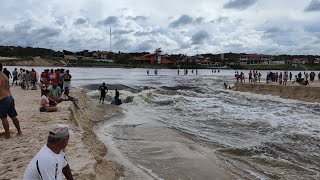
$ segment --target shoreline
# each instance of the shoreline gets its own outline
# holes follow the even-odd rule
[[[6,140],[2,135],[0,138],[1,143],[0,150],[2,154],[0,161],[0,179],[22,179],[25,170],[28,164],[33,157],[46,142],[49,127],[53,124],[59,123],[68,125],[70,130],[70,138],[69,143],[65,151],[74,179],[119,179],[123,174],[124,168],[116,162],[110,161],[106,158],[107,152],[107,148],[103,143],[99,141],[96,135],[93,131],[93,128],[96,123],[104,121],[111,117],[101,117],[101,113],[104,113],[106,108],[92,101],[86,96],[85,92],[77,88],[72,88],[71,95],[77,98],[80,109],[76,109],[71,101],[63,102],[58,104],[59,111],[52,113],[40,113],[38,109],[38,104],[40,96],[40,90],[23,90],[17,86],[11,87],[12,96],[14,97],[19,120],[22,131],[22,136],[16,136],[16,130],[11,120],[9,118],[11,138]],[[108,114],[116,110],[107,107]]]
[[[259,94],[267,95],[278,96],[285,99],[291,99],[308,102],[315,103],[320,103],[320,82],[316,81],[310,83],[310,86],[299,85],[296,83],[297,84],[292,84],[292,82],[288,81],[287,85],[280,85],[277,83],[271,82],[273,83],[266,84],[265,82],[259,83],[250,83],[246,82],[246,83],[235,82],[233,87],[232,88],[233,91],[248,92]]]

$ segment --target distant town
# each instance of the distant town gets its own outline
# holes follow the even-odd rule
[[[277,55],[255,54],[236,53],[228,52],[230,53],[210,54],[212,53],[189,56],[182,54],[168,54],[160,48],[155,49],[153,52],[131,52],[131,53],[103,51],[92,51],[86,50],[78,52],[73,52],[65,50],[61,51],[56,51],[49,49],[42,48],[6,46],[0,46],[0,61],[13,66],[12,62],[19,61],[34,61],[35,57],[45,59],[53,63],[53,65],[74,66],[89,66],[124,67],[132,67],[179,68],[222,68],[245,69],[281,69],[314,70],[320,70],[320,56],[310,55]]]

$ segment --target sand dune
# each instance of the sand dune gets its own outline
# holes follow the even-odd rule
[[[12,87],[11,89],[16,105],[18,116],[23,133],[23,136],[16,136],[16,130],[10,120],[10,129],[12,129],[12,138],[7,140],[0,136],[0,150],[1,154],[0,161],[0,179],[22,179],[23,175],[28,163],[45,143],[50,125],[58,123],[67,124],[72,132],[68,146],[66,150],[66,154],[75,179],[81,179],[85,180],[92,179],[118,179],[123,173],[123,168],[115,162],[108,161],[105,156],[107,152],[106,148],[96,137],[92,130],[95,123],[109,118],[105,116],[102,118],[101,113],[107,112],[111,116],[115,113],[122,110],[117,107],[99,105],[86,97],[85,93],[78,89],[73,89],[71,94],[78,98],[80,109],[76,109],[72,102],[63,102],[58,105],[60,111],[53,113],[40,113],[38,109],[38,101],[40,97],[40,91],[25,91],[18,87]]]

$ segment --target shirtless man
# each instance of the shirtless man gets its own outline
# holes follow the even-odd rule
[[[14,100],[11,94],[10,89],[9,81],[7,77],[2,71],[2,65],[0,62],[0,117],[2,121],[3,126],[5,130],[5,137],[6,139],[10,138],[9,125],[9,123],[7,117],[9,115],[18,131],[18,135],[21,135],[22,133],[20,127],[18,118],[16,117],[17,115],[15,108]]]

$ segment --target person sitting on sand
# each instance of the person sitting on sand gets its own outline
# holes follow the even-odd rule
[[[5,131],[5,137],[6,139],[10,138],[9,123],[7,118],[8,114],[9,116],[12,120],[18,132],[18,136],[22,134],[20,127],[18,118],[15,116],[17,116],[17,112],[16,112],[14,100],[11,94],[10,89],[10,85],[9,81],[7,77],[2,71],[2,65],[0,62],[0,117],[2,121],[3,127]]]
[[[78,110],[79,109],[80,109],[76,102],[77,102],[77,99],[69,95],[70,91],[69,91],[68,87],[65,87],[65,88],[61,96],[60,95],[60,99],[63,99],[63,101],[72,101]]]
[[[54,106],[50,106],[49,101],[49,99],[52,99],[50,100],[57,104],[57,102],[53,99],[50,98],[50,92],[51,91],[45,90],[42,92],[44,93],[41,98],[39,102],[39,108],[40,112],[54,112],[58,111],[58,107]]]
[[[59,103],[64,100],[60,98],[61,94],[61,90],[59,86],[58,87],[58,82],[53,82],[53,85],[48,87],[48,88],[46,89],[50,91],[50,97],[56,101],[57,102]]]
[[[23,180],[51,180],[56,179],[63,180],[62,173],[67,180],[73,180],[73,176],[67,161],[65,157],[64,149],[67,147],[69,139],[69,130],[66,125],[56,124],[50,128],[48,136],[46,145],[43,146],[40,150],[32,159],[28,165],[23,176]]]

